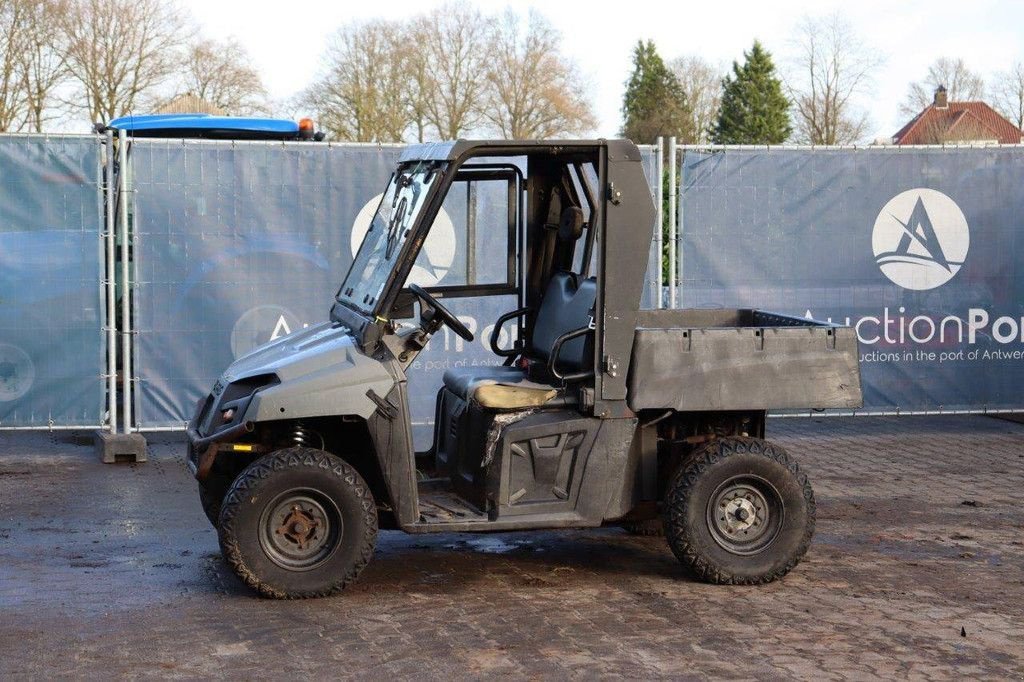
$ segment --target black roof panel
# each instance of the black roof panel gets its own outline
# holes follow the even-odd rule
[[[459,140],[416,144],[408,146],[402,151],[399,162],[403,163],[422,160],[455,161],[470,153],[481,156],[504,156],[527,155],[538,153],[558,153],[579,149],[606,147],[611,159],[640,161],[639,149],[628,139],[557,140]]]

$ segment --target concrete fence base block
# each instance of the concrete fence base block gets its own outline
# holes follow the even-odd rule
[[[95,437],[95,445],[102,462],[107,463],[141,463],[147,461],[147,442],[144,436],[138,433],[126,434],[115,434],[105,431],[97,431]]]

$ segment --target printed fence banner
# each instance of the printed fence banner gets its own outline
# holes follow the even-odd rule
[[[387,181],[399,150],[368,147],[343,148],[311,144],[226,143],[135,140],[129,149],[130,182],[134,193],[132,217],[136,279],[134,314],[137,423],[143,427],[180,427],[191,417],[196,401],[208,393],[214,381],[233,360],[261,344],[311,324],[327,321],[334,296],[352,258],[353,241],[351,227],[357,218],[375,209],[373,200]]]
[[[99,426],[104,413],[105,344],[101,290],[103,256],[101,230],[102,220],[101,161],[102,146],[97,138],[82,137],[0,136],[0,427]]]
[[[259,345],[308,325],[327,320],[333,299],[368,226],[401,149],[396,147],[296,144],[226,143],[136,140],[129,149],[131,184],[134,191],[135,315],[136,415],[141,427],[181,427],[221,372],[236,358]],[[423,286],[503,282],[506,268],[507,184],[479,181],[470,196],[467,189],[454,187],[411,275]],[[409,369],[412,422],[421,427],[432,424],[435,396],[446,368],[468,364],[500,364],[501,359],[488,350],[493,321],[518,305],[513,295],[446,299],[446,303],[475,334],[475,342],[465,342],[444,327]],[[645,168],[653,168],[654,152],[645,150]],[[416,435],[421,447],[430,433],[420,427]]]
[[[859,337],[866,411],[1024,410],[1024,169],[1024,149],[1013,147],[988,148],[828,150],[730,150],[686,151],[683,158],[680,191],[682,299],[684,307],[752,307],[853,325]]]

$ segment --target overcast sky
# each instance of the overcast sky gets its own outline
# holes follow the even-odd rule
[[[638,39],[652,39],[665,59],[693,53],[725,68],[757,39],[774,53],[781,67],[790,48],[794,26],[802,16],[841,12],[865,41],[887,60],[876,74],[873,92],[862,102],[870,115],[872,138],[891,136],[904,122],[898,112],[909,82],[924,78],[928,65],[940,56],[962,57],[971,68],[987,78],[994,72],[1007,69],[1014,60],[1024,60],[1024,3],[1019,0],[862,0],[853,3],[834,0],[804,0],[680,2],[565,0],[544,2],[476,0],[475,4],[486,12],[498,12],[509,6],[525,13],[531,6],[539,10],[564,34],[564,52],[574,58],[590,82],[601,135],[612,136],[619,130],[622,86],[629,74],[631,49]],[[396,18],[418,14],[442,2],[432,0],[368,2],[309,0],[274,5],[272,9],[250,0],[181,0],[210,38],[236,37],[251,53],[273,97],[287,98],[307,85],[316,71],[327,36],[346,22],[377,17]]]

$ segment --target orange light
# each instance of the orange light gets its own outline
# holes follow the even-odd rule
[[[314,121],[310,118],[302,118],[299,122],[299,130],[303,132],[312,132],[314,129]]]

